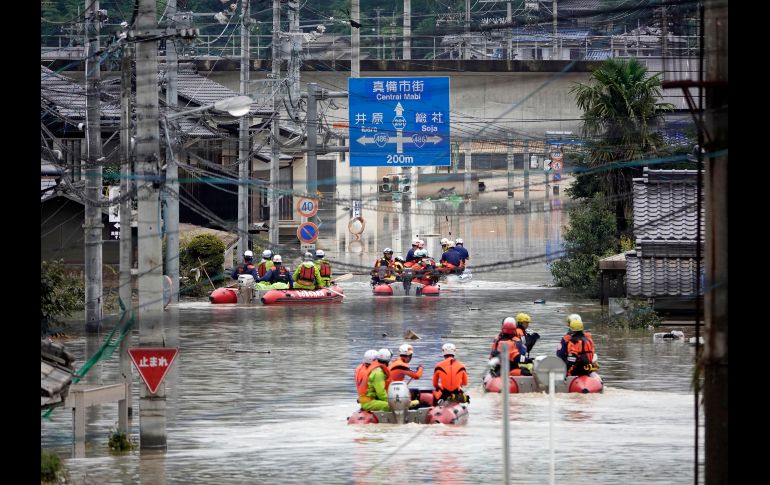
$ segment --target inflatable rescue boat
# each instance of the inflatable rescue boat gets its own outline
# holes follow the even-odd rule
[[[299,289],[281,290],[272,289],[268,291],[261,296],[262,303],[266,305],[277,304],[303,304],[330,303],[341,302],[344,297],[342,289],[336,285],[331,287],[314,290],[303,290]]]
[[[365,411],[360,409],[348,418],[348,424],[403,424],[407,423],[432,424],[436,423],[458,425],[466,424],[469,416],[468,403],[448,402],[435,403],[432,390],[409,389],[405,383],[399,381],[391,383],[388,389],[388,401],[391,411]],[[415,409],[410,409],[412,398],[418,399],[421,406]]]

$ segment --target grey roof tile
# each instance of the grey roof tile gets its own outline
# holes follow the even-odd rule
[[[626,280],[627,295],[634,297],[681,296],[694,296],[696,284],[696,261],[692,258],[644,258],[632,253],[627,253],[626,258],[627,267]]]
[[[72,80],[56,73],[41,64],[41,98],[54,108],[61,115],[72,120],[84,120],[86,116],[86,91],[84,87]],[[103,93],[100,107],[102,120],[120,120],[120,101],[112,96]]]

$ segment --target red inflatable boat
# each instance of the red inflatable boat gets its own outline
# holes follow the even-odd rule
[[[568,376],[563,380],[557,380],[555,387],[555,392],[586,393],[595,393],[603,391],[603,383],[600,376],[594,373],[593,375],[583,376]],[[547,375],[542,384],[534,376],[509,376],[510,385],[509,392],[514,393],[539,392],[548,392]],[[501,376],[492,376],[488,373],[484,378],[483,383],[484,390],[487,392],[495,392],[499,393],[503,387]]]
[[[392,285],[395,284],[402,285],[402,282],[388,284],[384,282],[373,287],[373,294],[376,296],[392,296],[394,292]],[[419,285],[415,285],[415,295],[438,296],[440,292],[439,285],[429,285],[423,286]]]
[[[336,285],[330,287],[317,290],[302,290],[298,289],[286,290],[271,290],[265,293],[261,298],[262,303],[266,305],[275,304],[305,304],[341,302],[344,296],[342,289]]]
[[[209,294],[209,301],[213,304],[237,303],[238,297],[238,288],[224,288],[218,288],[213,291]]]

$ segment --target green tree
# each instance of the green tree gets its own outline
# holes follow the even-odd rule
[[[41,268],[41,337],[46,335],[50,330],[53,324],[60,322],[60,318],[70,316],[73,312],[84,308],[85,296],[84,280],[70,276],[65,273],[63,261],[41,261]]]
[[[551,270],[556,285],[572,289],[591,297],[598,295],[599,259],[612,254],[617,250],[618,243],[615,237],[616,225],[615,218],[607,203],[599,193],[593,197],[569,209],[570,226],[564,232],[565,249],[566,254],[563,258],[552,263]]]
[[[589,141],[590,154],[586,164],[590,170],[582,176],[596,176],[605,195],[614,202],[618,233],[623,233],[628,229],[632,203],[632,178],[641,175],[641,167],[622,163],[660,154],[664,147],[662,135],[655,131],[657,123],[662,121],[663,113],[674,108],[672,104],[659,102],[662,92],[660,74],[648,77],[646,67],[635,58],[629,60],[609,59],[590,75],[590,84],[577,83],[571,90],[577,104],[583,111],[583,134]]]

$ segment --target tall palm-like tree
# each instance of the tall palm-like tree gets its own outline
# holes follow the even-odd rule
[[[632,202],[632,177],[641,175],[641,167],[630,162],[655,155],[663,146],[662,136],[655,131],[656,124],[662,120],[663,113],[674,108],[670,103],[660,102],[662,91],[660,75],[648,76],[647,68],[634,58],[627,60],[609,59],[591,74],[591,84],[577,83],[571,90],[577,104],[583,111],[583,135],[590,140],[590,156],[587,164],[599,178],[605,195],[614,203],[619,235],[627,231]]]

